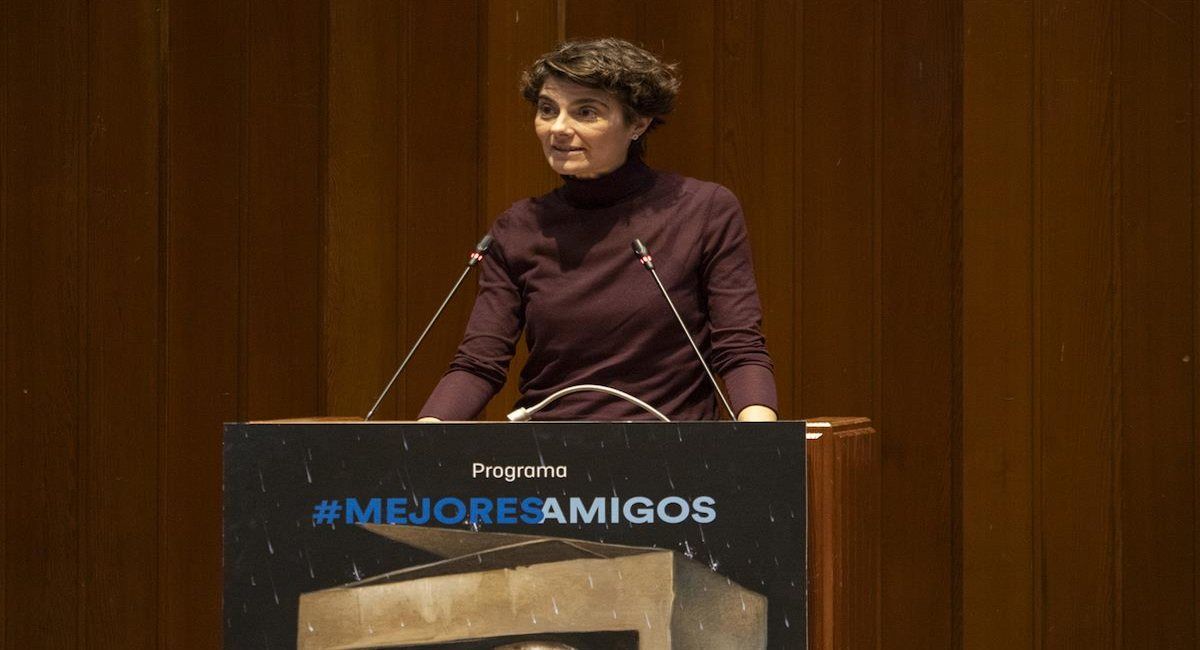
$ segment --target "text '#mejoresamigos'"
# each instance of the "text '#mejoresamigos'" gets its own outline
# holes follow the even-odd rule
[[[643,496],[627,497],[565,498],[549,497],[451,497],[410,499],[405,497],[386,497],[325,499],[313,505],[312,525],[354,524],[447,525],[472,524],[542,524],[547,523],[570,524],[679,524],[687,522],[706,524],[717,520],[716,501],[711,495],[688,498],[673,496],[656,499]]]

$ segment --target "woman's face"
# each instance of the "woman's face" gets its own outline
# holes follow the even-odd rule
[[[620,102],[610,93],[551,76],[544,82],[539,95],[535,118],[535,131],[550,165],[556,173],[581,178],[594,178],[617,169],[625,162],[629,146],[634,136],[642,134],[651,121],[649,117],[640,117],[632,123],[627,123]]]

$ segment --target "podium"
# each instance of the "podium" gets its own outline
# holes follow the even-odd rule
[[[878,440],[865,419],[835,418],[807,422],[753,423],[707,422],[671,423],[406,423],[297,420],[225,426],[224,647],[483,649],[529,640],[556,641],[575,648],[656,649],[856,647],[878,637]]]

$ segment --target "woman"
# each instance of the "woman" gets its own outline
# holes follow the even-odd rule
[[[671,111],[679,84],[673,68],[642,49],[616,38],[566,43],[537,60],[523,76],[523,96],[535,106],[534,128],[549,165],[562,176],[565,184],[547,195],[517,202],[494,222],[494,242],[482,265],[479,291],[464,339],[450,367],[421,410],[421,420],[472,419],[502,386],[516,341],[524,329],[530,356],[521,374],[519,407],[534,404],[561,388],[580,383],[601,384],[633,394],[677,421],[719,418],[715,392],[657,286],[629,249],[635,237],[645,242],[666,287],[713,370],[722,377],[739,420],[774,420],[777,407],[772,367],[760,329],[761,314],[741,209],[735,197],[722,186],[649,169],[642,160],[644,137]],[[537,413],[539,420],[624,420],[650,417],[636,406],[601,393],[575,393]]]

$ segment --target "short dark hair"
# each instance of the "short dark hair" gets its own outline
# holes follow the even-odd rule
[[[651,117],[646,133],[663,123],[663,117],[673,110],[680,84],[676,64],[665,63],[653,54],[624,40],[615,38],[563,42],[554,50],[541,56],[521,75],[521,95],[535,106],[543,85],[548,77],[555,76],[585,86],[604,90],[614,95],[620,102],[626,122],[632,122],[639,117]],[[639,155],[644,145],[640,138],[632,143],[631,150]]]

